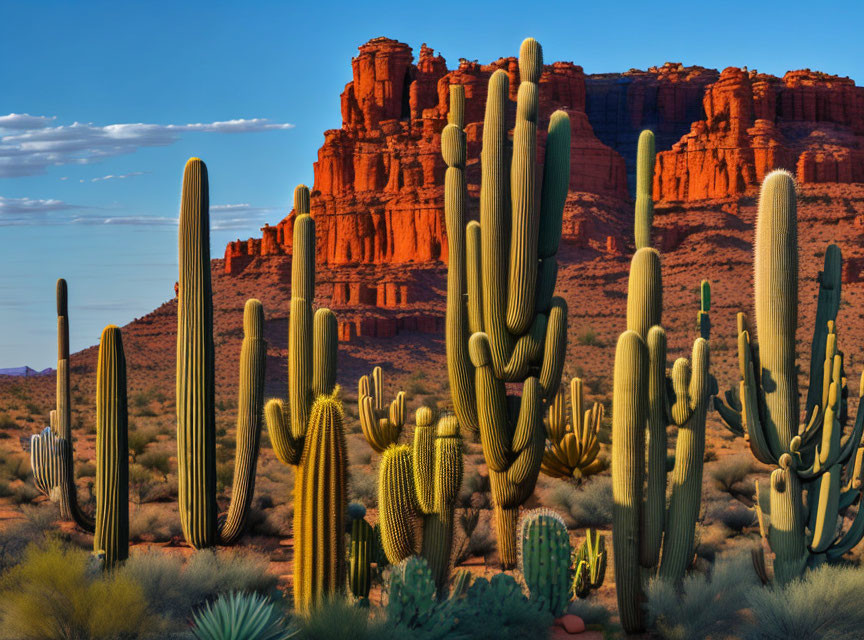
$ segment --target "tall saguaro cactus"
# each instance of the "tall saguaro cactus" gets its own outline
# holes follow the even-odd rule
[[[465,142],[463,92],[451,91],[450,122],[442,133],[442,154],[448,167],[445,176],[445,212],[449,249],[446,336],[449,383],[457,417],[462,428],[479,431],[492,487],[500,559],[504,567],[513,567],[517,561],[516,530],[519,508],[533,492],[544,450],[543,407],[558,389],[565,355],[567,306],[562,298],[553,297],[557,272],[556,256],[561,235],[562,215],[570,178],[570,121],[566,113],[558,110],[550,117],[541,186],[536,184],[537,162],[538,90],[543,65],[541,45],[529,37],[520,45],[520,78],[510,167],[508,171],[507,115],[509,84],[507,73],[498,69],[489,80],[481,158],[480,222],[466,225]],[[508,397],[505,384],[523,382],[522,399]]]
[[[209,229],[209,186],[206,166],[199,158],[191,158],[185,165],[179,227],[179,266],[177,356],[177,441],[178,445],[179,511],[184,535],[188,543],[197,548],[233,543],[242,534],[253,493],[260,437],[266,346],[263,336],[263,307],[258,300],[247,300],[244,312],[244,338],[241,352],[237,426],[237,443],[232,498],[227,517],[220,524],[217,519],[215,441],[215,385]]]
[[[679,583],[692,559],[696,523],[700,507],[706,418],[712,383],[709,371],[709,344],[701,337],[694,342],[691,359],[677,358],[667,378],[666,367],[666,334],[661,324],[662,306],[662,282],[659,253],[649,246],[641,246],[632,258],[628,288],[627,330],[620,336],[616,350],[612,414],[613,540],[617,597],[622,625],[628,633],[644,630],[643,601],[643,581],[652,574]],[[673,423],[678,429],[670,495],[667,508],[667,429]],[[652,177],[643,175],[654,163],[639,162],[637,178],[639,184],[650,184]],[[636,229],[652,205],[640,202],[636,211]],[[645,239],[650,243],[650,219]],[[642,135],[639,144],[652,138]]]
[[[126,373],[126,364],[120,328],[112,325],[105,328],[100,341],[97,370],[96,405],[96,515],[93,547],[95,552],[104,552],[106,566],[112,566],[128,557],[129,525],[128,423]]]
[[[864,511],[861,507],[864,412],[859,405],[853,428],[843,440],[847,418],[846,399],[847,395],[843,353],[839,350],[835,323],[840,304],[842,260],[839,248],[832,244],[826,250],[823,270],[819,273],[816,321],[812,338],[809,384],[801,423],[796,344],[798,297],[798,257],[796,191],[793,177],[786,171],[774,171],[762,182],[755,238],[755,275],[754,290],[758,344],[753,343],[744,313],[738,314],[739,391],[726,393],[727,405],[716,397],[715,407],[734,433],[745,436],[756,459],[776,467],[770,481],[770,526],[763,532],[774,555],[773,568],[776,581],[783,583],[798,577],[807,567],[838,560],[864,538]],[[848,530],[839,533],[845,511],[856,502],[860,505]]]
[[[331,310],[322,307],[313,314],[316,244],[315,223],[310,213],[310,195],[307,186],[299,185],[294,192],[295,219],[293,233],[291,308],[289,326],[288,403],[273,398],[264,406],[270,441],[280,462],[298,466],[294,516],[295,549],[294,576],[295,603],[299,611],[306,612],[345,587],[344,526],[333,528],[328,521],[342,521],[347,505],[345,486],[345,454],[341,404],[336,400],[337,322]],[[317,505],[317,500],[323,500],[328,511],[324,512]],[[316,469],[326,461],[327,469]],[[322,422],[313,427],[312,418]],[[319,444],[309,444],[310,437]],[[334,487],[343,487],[334,493]]]

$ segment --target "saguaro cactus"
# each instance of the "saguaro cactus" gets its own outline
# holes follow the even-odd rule
[[[128,422],[126,376],[126,365],[120,329],[113,325],[105,328],[101,336],[97,369],[96,405],[96,512],[93,548],[96,553],[105,553],[105,565],[110,567],[128,557],[129,524],[128,483]]]
[[[358,388],[358,405],[361,428],[366,439],[376,452],[381,453],[388,447],[399,440],[405,420],[405,395],[403,391],[399,391],[387,410],[384,405],[382,372],[380,367],[376,366],[373,370],[371,380],[365,375],[360,378]]]
[[[706,418],[711,389],[708,342],[700,337],[694,342],[691,360],[679,358],[666,378],[666,334],[661,325],[662,305],[662,283],[659,252],[649,246],[642,246],[633,256],[628,287],[627,330],[620,336],[616,352],[613,397],[612,466],[614,506],[613,511],[613,545],[615,553],[616,588],[622,625],[629,633],[643,631],[643,578],[655,573],[674,582],[680,581],[692,560],[695,529],[700,507]],[[671,492],[667,509],[667,428],[671,423],[678,427]],[[637,228],[647,206],[644,202],[636,210]],[[650,184],[650,177],[639,174],[636,182]],[[650,163],[640,163],[637,170],[641,172],[650,167]]]
[[[241,353],[237,429],[237,443],[232,500],[226,519],[217,527],[215,444],[215,406],[213,322],[209,232],[209,189],[206,165],[199,159],[194,157],[187,162],[184,173],[179,229],[179,266],[177,357],[177,440],[178,445],[179,511],[184,535],[188,543],[197,548],[211,546],[220,541],[226,544],[233,543],[242,532],[253,493],[260,435],[266,344],[263,339],[263,307],[258,300],[248,300],[244,312],[244,339]]]
[[[570,121],[566,113],[558,110],[550,117],[541,188],[535,184],[539,81],[542,71],[542,49],[531,37],[520,46],[520,76],[509,180],[505,164],[508,154],[506,115],[509,91],[507,74],[500,69],[490,77],[483,132],[480,222],[466,225],[465,146],[463,93],[451,91],[450,122],[442,133],[442,154],[448,167],[445,176],[445,213],[449,247],[446,334],[449,383],[457,417],[462,428],[480,432],[484,455],[489,469],[498,538],[499,556],[504,567],[513,567],[517,561],[516,534],[519,507],[532,494],[543,456],[544,441],[542,410],[559,386],[566,346],[566,302],[553,296],[557,272],[557,253],[570,173]],[[522,399],[508,398],[505,385],[509,382],[523,382]]]
[[[550,407],[545,426],[548,441],[541,465],[541,471],[550,477],[570,479],[576,483],[589,476],[602,471],[605,467],[605,460],[598,458],[600,447],[598,434],[604,413],[603,405],[595,402],[591,409],[583,411],[583,399],[582,380],[577,377],[571,380],[570,389],[570,419],[567,418],[566,403],[563,389],[559,389]]]
[[[74,446],[71,427],[71,416],[69,351],[68,289],[65,279],[58,279],[56,286],[58,353],[56,391],[56,409],[51,412],[51,427],[31,437],[31,464],[37,487],[54,500],[59,502],[61,519],[74,521],[79,527],[88,532],[94,532],[95,520],[82,510],[77,498],[74,471]]]
[[[727,405],[715,397],[715,407],[734,433],[745,436],[756,459],[778,467],[771,473],[770,526],[763,532],[774,555],[773,567],[775,579],[782,583],[797,578],[807,567],[838,560],[864,538],[864,509],[860,508],[846,532],[837,533],[846,509],[861,498],[864,412],[859,406],[853,428],[843,440],[847,419],[844,357],[838,346],[835,322],[840,305],[842,260],[839,248],[832,244],[826,250],[823,270],[819,273],[816,321],[812,340],[809,385],[801,424],[796,343],[798,296],[798,258],[796,192],[793,177],[786,171],[774,171],[762,182],[755,238],[755,276],[754,291],[758,345],[753,344],[744,313],[738,314],[739,393],[726,392]]]
[[[289,326],[288,403],[271,398],[264,408],[271,443],[279,460],[286,464],[297,465],[297,488],[301,479],[308,495],[313,496],[332,489],[340,457],[344,457],[344,444],[331,453],[333,468],[328,475],[310,468],[320,464],[315,457],[307,454],[307,441],[312,435],[310,419],[319,401],[329,416],[335,412],[334,403],[338,406],[339,420],[328,419],[324,428],[335,432],[326,437],[333,443],[344,440],[344,435],[336,435],[335,431],[342,432],[341,405],[336,398],[337,325],[335,316],[329,309],[321,308],[314,313],[316,236],[314,220],[310,214],[310,195],[307,186],[299,185],[294,192],[295,219],[293,233],[291,308]],[[326,520],[344,517],[347,504],[345,492],[341,490],[325,500],[332,513],[309,508],[294,510],[295,554],[294,573],[295,603],[299,611],[306,612],[345,587],[344,528],[331,528]],[[326,535],[318,535],[319,530],[330,532]]]
[[[380,467],[379,492],[379,514],[383,546],[389,562],[395,564],[420,551],[428,563],[437,586],[441,590],[446,585],[450,570],[455,504],[461,486],[463,470],[462,448],[458,422],[453,415],[445,415],[436,420],[432,408],[422,407],[417,411],[413,447],[395,445],[385,450]],[[415,522],[422,519],[422,543],[418,546],[415,534]]]
[[[697,327],[701,337],[707,340],[710,340],[710,332],[711,326],[709,313],[711,304],[711,288],[709,280],[702,280],[700,287],[700,309],[697,313]]]

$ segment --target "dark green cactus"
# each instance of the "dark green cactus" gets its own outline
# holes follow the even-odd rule
[[[702,280],[700,287],[700,309],[697,313],[697,326],[700,336],[706,340],[710,340],[710,334],[711,324],[710,320],[711,292],[710,282],[707,280]]]
[[[113,325],[105,328],[101,337],[98,357],[96,395],[96,475],[95,484],[96,506],[95,528],[93,545],[94,551],[104,553],[104,566],[111,567],[128,558],[129,528],[129,469],[127,393],[126,378],[126,364],[120,329]]]
[[[220,541],[226,544],[234,542],[242,533],[254,489],[262,407],[266,344],[263,339],[263,308],[257,300],[247,301],[244,313],[244,340],[241,352],[237,429],[238,440],[231,505],[225,519],[219,524],[217,519],[215,441],[215,387],[212,295],[209,246],[209,187],[206,167],[200,159],[192,158],[187,162],[184,174],[179,227],[179,257],[177,359],[177,439],[178,447],[179,511],[184,535],[188,543],[197,548],[212,546]]]
[[[543,605],[555,616],[561,615],[569,604],[571,548],[567,528],[560,516],[550,510],[537,509],[526,513],[521,519],[519,535],[519,559],[520,569],[529,591],[531,600],[538,601],[542,599]]]
[[[520,76],[511,161],[508,175],[507,113],[509,101],[509,79],[501,69],[490,76],[484,124],[481,160],[480,222],[467,224],[465,171],[466,151],[464,124],[455,116],[442,133],[442,155],[448,167],[445,176],[445,213],[449,246],[446,336],[449,382],[456,415],[462,428],[479,431],[491,481],[500,560],[505,568],[516,565],[516,526],[520,506],[532,494],[542,460],[545,441],[542,422],[543,405],[558,390],[566,347],[566,302],[553,296],[557,272],[556,258],[570,174],[570,121],[566,113],[558,110],[550,117],[541,185],[537,185],[537,140],[539,80],[542,72],[542,49],[531,37],[520,48]],[[507,382],[523,382],[522,401],[507,399]],[[450,113],[463,113],[459,92],[452,92]]]
[[[846,510],[861,499],[864,417],[860,406],[852,429],[844,434],[848,418],[846,406],[847,393],[843,354],[838,347],[835,323],[840,304],[842,261],[839,248],[832,244],[826,250],[823,270],[819,274],[816,319],[811,346],[810,374],[803,423],[799,423],[800,411],[796,341],[798,318],[798,259],[796,189],[792,176],[786,171],[774,171],[765,178],[761,189],[755,239],[755,275],[754,290],[758,347],[753,344],[744,313],[738,315],[738,337],[740,382],[738,392],[726,392],[727,405],[715,397],[715,407],[735,434],[746,435],[753,455],[763,463],[776,466],[770,478],[770,523],[765,526],[766,515],[759,509],[761,529],[774,556],[773,575],[782,584],[799,577],[805,568],[839,560],[864,538],[864,509],[859,508],[847,530],[840,532]]]
[[[346,577],[346,566],[344,550],[345,517],[347,506],[347,487],[346,480],[347,460],[342,405],[334,395],[319,395],[312,407],[304,442],[304,447],[295,482],[294,531],[294,593],[295,609],[304,614],[319,606],[344,588]]]
[[[364,518],[356,518],[351,523],[351,531],[349,557],[349,587],[354,597],[362,600],[368,598],[371,585],[371,563],[374,558],[374,536],[373,529]]]
[[[586,529],[586,538],[578,548],[574,550],[572,562],[573,577],[571,587],[571,594],[577,598],[586,598],[592,590],[599,589],[604,582],[607,564],[607,556],[605,546],[605,538],[597,531]]]
[[[695,530],[701,499],[702,471],[705,443],[705,423],[711,387],[708,341],[700,337],[693,343],[692,359],[678,358],[667,377],[666,333],[662,327],[662,280],[659,252],[643,243],[650,243],[650,212],[653,206],[643,198],[636,207],[637,250],[631,262],[627,308],[627,331],[620,336],[616,352],[613,400],[613,494],[615,498],[613,536],[617,596],[622,625],[629,634],[644,630],[643,599],[643,579],[655,574],[676,583],[681,581],[692,559]],[[667,428],[673,424],[678,428],[667,511]],[[643,186],[651,184],[651,176],[644,173],[653,167],[653,136],[642,136],[640,143],[650,144],[650,160],[638,164],[637,182]],[[650,200],[650,189],[643,195]]]

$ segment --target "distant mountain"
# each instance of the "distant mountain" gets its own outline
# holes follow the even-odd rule
[[[28,366],[21,366],[23,367],[4,368],[0,368],[0,375],[23,377],[28,377],[41,376],[51,374],[55,371],[53,368],[46,368],[40,371],[36,371]]]

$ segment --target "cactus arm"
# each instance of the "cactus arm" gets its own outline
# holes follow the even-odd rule
[[[818,292],[816,318],[811,346],[810,373],[810,384],[805,405],[806,413],[809,415],[815,405],[820,404],[821,386],[816,384],[819,379],[818,363],[825,361],[827,330],[828,323],[836,321],[841,296],[842,266],[842,258],[840,250],[835,244],[830,244],[825,253],[823,270],[819,273],[818,278],[819,287]]]
[[[288,411],[281,400],[271,399],[265,405],[264,413],[271,445],[277,458],[284,464],[295,465],[299,463],[302,452],[303,441],[292,438],[290,427],[290,420],[288,416]]]
[[[483,324],[482,258],[482,242],[480,225],[475,221],[470,221],[466,228],[467,291],[468,311],[468,329],[470,334],[484,331]]]
[[[819,484],[818,501],[815,505],[813,530],[809,548],[812,553],[824,553],[834,541],[837,529],[837,518],[839,511],[840,487],[841,466],[837,463],[825,471],[818,480]]]
[[[655,249],[649,248],[642,248],[635,252],[631,261],[630,273],[628,283],[627,306],[627,329],[636,332],[645,340],[650,327],[661,324],[662,306],[662,282],[659,253]]]
[[[434,486],[435,451],[436,426],[433,411],[428,407],[420,407],[417,412],[412,449],[412,466],[416,499],[420,510],[424,514],[430,514],[434,512],[434,503],[435,499]]]
[[[492,357],[490,351],[490,344],[486,334],[479,333],[471,336],[469,343],[470,356],[475,369],[475,381],[480,434],[485,460],[491,470],[502,472],[510,465],[510,447],[512,443],[512,434],[509,422],[504,383],[495,378],[492,369]]]
[[[640,134],[637,147],[637,175],[634,232],[636,246],[637,250],[651,246],[651,233],[653,221],[653,199],[652,194],[655,159],[655,136],[651,130],[643,130]]]
[[[179,271],[177,354],[178,496],[180,517],[185,538],[195,549],[213,545],[216,537],[215,450],[214,354],[212,331],[212,297],[209,246],[209,191],[206,166],[199,158],[192,158],[187,162],[184,175],[179,228]]]
[[[548,328],[548,317],[542,314],[537,314],[528,332],[517,340],[513,349],[511,357],[504,370],[503,381],[514,382],[522,380],[527,376],[531,365],[539,359],[544,349],[544,338],[547,334]],[[547,349],[550,344],[546,343]]]
[[[781,453],[773,449],[766,435],[762,425],[760,407],[758,399],[759,390],[757,385],[751,358],[751,350],[749,334],[746,330],[739,334],[738,342],[739,350],[739,366],[742,377],[739,392],[742,402],[742,418],[751,450],[756,458],[760,461],[767,464],[776,464]]]
[[[326,308],[320,308],[314,313],[313,324],[313,364],[312,393],[313,397],[332,394],[336,385],[337,353],[337,319],[331,310]]]
[[[676,443],[675,465],[671,479],[671,493],[667,524],[659,575],[676,583],[681,581],[692,559],[695,530],[701,503],[702,473],[705,445],[705,423],[709,398],[709,360],[710,356],[708,342],[699,337],[694,344],[692,358],[692,376],[687,395],[693,408],[686,423],[680,426]]]
[[[528,38],[522,44],[519,57],[520,81],[518,90],[511,170],[511,226],[507,316],[506,321],[507,328],[512,334],[521,335],[528,329],[534,318],[538,263],[539,212],[537,208],[535,183],[537,154],[536,150],[538,107],[538,83],[542,68],[542,51],[535,40]]]
[[[367,441],[376,452],[381,453],[391,445],[396,443],[400,437],[405,420],[405,393],[400,390],[386,411],[384,407],[383,388],[383,376],[381,368],[377,366],[373,370],[371,388],[369,376],[361,376],[358,386],[358,404],[361,429]]]
[[[112,567],[128,557],[129,536],[128,423],[126,378],[126,364],[120,329],[115,326],[109,326],[104,329],[100,341],[97,370],[96,403],[96,513],[93,547],[95,552],[105,552],[105,566]]]
[[[641,632],[644,628],[644,616],[642,608],[644,597],[639,556],[640,513],[641,509],[645,463],[644,439],[648,408],[648,385],[644,384],[648,377],[649,357],[647,347],[638,333],[628,330],[621,335],[618,341],[615,358],[612,422],[613,535],[615,582],[621,624],[628,633]]]
[[[559,386],[566,355],[567,331],[567,303],[562,297],[553,297],[547,325],[543,360],[540,371],[539,380],[542,395],[547,401]]]
[[[464,169],[465,153],[465,134],[456,124],[449,124],[442,133],[442,154],[448,166],[445,175],[445,218],[448,242],[448,261],[446,327],[446,345],[448,376],[456,414],[462,427],[476,432],[479,428],[475,400],[474,375],[468,351],[469,327],[465,299],[467,290],[466,253],[463,241],[465,237],[466,205],[467,196]],[[476,258],[467,266],[477,269]],[[477,279],[477,273],[471,273],[472,280]],[[491,293],[487,291],[484,302]]]
[[[782,584],[798,577],[806,565],[808,556],[805,541],[800,499],[801,492],[799,480],[791,468],[791,457],[784,453],[779,462],[781,467],[772,471],[770,485],[770,524],[768,534],[769,545],[775,554],[774,571],[776,580]]]
[[[251,299],[246,302],[244,313],[244,335],[240,357],[240,378],[237,408],[237,440],[231,498],[227,514],[220,524],[219,530],[220,544],[233,545],[243,533],[254,493],[255,479],[260,443],[261,419],[263,412],[263,397],[267,346],[263,336],[264,328],[264,307],[258,299]]]
[[[832,546],[826,550],[826,555],[829,561],[836,561],[859,544],[864,537],[864,509],[861,508],[859,502],[859,508],[848,530],[840,536]],[[860,496],[860,489],[855,493]]]
[[[640,565],[647,568],[655,567],[659,558],[666,517],[666,497],[667,475],[666,471],[667,453],[667,418],[666,367],[667,337],[662,327],[654,325],[648,332],[647,343],[649,362],[648,385],[648,415],[645,432],[647,457],[647,468],[644,504],[641,512],[642,522],[642,534],[640,538]]]

